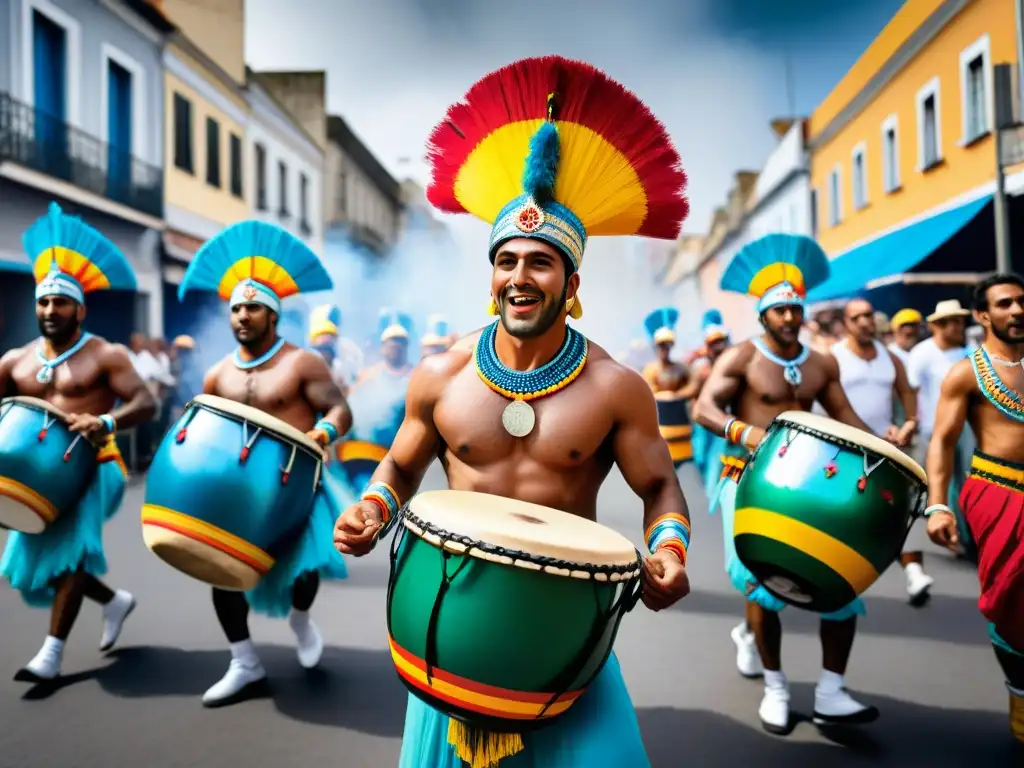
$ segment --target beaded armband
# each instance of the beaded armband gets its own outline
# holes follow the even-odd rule
[[[327,438],[327,445],[334,443],[338,438],[338,430],[334,425],[325,419],[322,419],[314,425],[314,429],[322,430]]]
[[[665,548],[674,552],[685,566],[690,540],[690,525],[684,516],[673,513],[669,513],[657,518],[649,527],[645,535],[645,542],[650,553],[654,554],[657,550]]]
[[[102,422],[106,429],[108,434],[112,434],[116,432],[116,420],[109,414],[103,414],[98,417],[99,421]]]
[[[361,500],[373,502],[381,510],[384,524],[388,523],[400,513],[401,505],[397,494],[390,485],[380,482],[375,482],[368,487],[362,496]]]
[[[752,426],[733,417],[726,422],[724,433],[725,439],[731,443],[742,446],[746,446],[746,440],[752,430]]]
[[[926,518],[938,513],[953,514],[950,508],[944,504],[934,504],[929,506],[924,510],[923,515]]]

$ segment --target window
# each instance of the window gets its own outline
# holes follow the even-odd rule
[[[264,146],[259,143],[255,143],[254,148],[254,159],[256,179],[256,206],[257,210],[262,211],[268,210],[267,198],[266,159],[266,151]]]
[[[841,189],[841,168],[837,165],[830,174],[829,181],[829,225],[834,227],[838,225],[842,220]]]
[[[855,210],[859,210],[867,205],[867,183],[865,162],[866,146],[863,141],[853,149],[851,160],[852,170],[853,202]]]
[[[307,235],[311,233],[311,228],[309,223],[308,208],[308,194],[309,178],[304,174],[300,174],[300,226],[303,233]]]
[[[989,131],[989,97],[991,92],[990,69],[990,50],[989,35],[985,34],[960,54],[961,105],[962,109],[962,145],[969,144],[986,135]]]
[[[810,208],[810,223],[811,237],[815,239],[818,237],[818,216],[819,194],[817,189],[811,189]]]
[[[175,167],[191,174],[195,172],[194,163],[192,103],[179,93],[175,93],[173,99],[174,133],[174,161]]]
[[[283,218],[289,217],[287,193],[287,167],[283,161],[278,161],[279,190],[279,215]]]
[[[217,188],[221,187],[220,130],[217,121],[208,117],[206,121],[206,147],[207,151],[206,166],[206,180],[209,185]]]
[[[230,174],[231,192],[235,197],[244,198],[243,185],[242,152],[242,142],[240,137],[233,133],[230,133]]]
[[[883,186],[884,192],[888,194],[898,190],[901,186],[899,170],[898,127],[896,115],[890,115],[882,124],[881,132],[882,136]]]
[[[940,106],[939,81],[937,77],[928,82],[917,94],[918,148],[918,170],[927,171],[942,161],[941,145]]]

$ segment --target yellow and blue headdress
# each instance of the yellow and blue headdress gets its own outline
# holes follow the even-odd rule
[[[309,323],[309,337],[311,342],[320,336],[326,335],[338,337],[342,320],[341,309],[335,305],[321,305],[314,308],[310,314]]]
[[[442,314],[434,314],[429,317],[427,321],[427,332],[421,339],[421,346],[426,347],[440,347],[448,345],[449,337],[451,333],[449,324]]]
[[[471,87],[463,101],[449,108],[446,118],[433,130],[427,145],[433,176],[426,195],[441,212],[472,214],[492,225],[488,254],[492,262],[501,245],[512,238],[540,239],[564,253],[570,272],[579,270],[588,236],[639,236],[675,240],[690,207],[683,193],[686,181],[679,157],[663,126],[636,96],[589,64],[551,55],[518,61],[490,74]],[[571,317],[583,315],[577,298],[566,304]]]
[[[391,339],[408,340],[413,332],[413,322],[411,316],[405,313],[397,312],[389,308],[380,310],[379,317],[380,341],[382,343]]]
[[[675,328],[679,318],[679,311],[672,307],[665,307],[655,310],[648,314],[643,322],[648,335],[654,344],[672,343],[676,340]]]
[[[745,246],[732,259],[721,278],[720,285],[722,290],[746,294],[758,298],[757,311],[759,315],[771,307],[786,305],[797,305],[803,307],[807,293],[825,281],[831,272],[827,255],[813,239],[801,235],[769,234]]]
[[[704,314],[702,320],[702,327],[704,342],[708,344],[723,340],[728,340],[730,336],[728,329],[725,325],[721,312],[716,309],[709,309]]]
[[[85,294],[101,290],[135,290],[137,286],[135,274],[130,264],[117,246],[104,236],[79,218],[64,214],[57,203],[50,203],[47,214],[34,222],[22,236],[23,246],[32,263],[36,286],[36,300],[49,295],[62,295],[84,305]]]
[[[262,304],[277,313],[281,314],[281,300],[295,294],[333,289],[333,282],[316,254],[298,238],[276,225],[255,221],[246,221],[232,225],[204,244],[195,255],[180,284],[178,295],[181,301],[189,290],[215,291],[221,299],[230,301],[232,307],[246,303]]]

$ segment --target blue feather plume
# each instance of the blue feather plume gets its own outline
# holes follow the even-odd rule
[[[443,315],[437,314],[429,316],[427,323],[428,329],[428,333],[443,337],[450,335],[450,327],[448,322]]]
[[[412,334],[414,325],[411,316],[406,313],[399,312],[391,308],[382,308],[379,313],[379,333],[383,334],[383,332],[393,325],[398,325],[404,328],[408,334]]]
[[[654,310],[645,317],[644,325],[648,335],[652,338],[657,331],[662,328],[668,328],[673,331],[679,319],[679,311],[673,307],[664,307]]]
[[[701,327],[706,328],[713,325],[724,325],[724,320],[720,311],[716,309],[709,309],[703,314]]]
[[[89,261],[105,276],[111,290],[135,290],[137,286],[135,273],[125,256],[113,242],[78,217],[65,214],[57,203],[50,202],[47,214],[36,220],[22,235],[22,244],[34,267],[37,258],[58,247],[77,253]],[[86,274],[76,275],[70,270],[66,270],[80,282],[87,293],[98,288],[91,285]],[[62,269],[66,266],[58,263]]]
[[[258,221],[243,221],[228,227],[201,247],[191,262],[179,287],[178,296],[181,301],[189,290],[217,291],[225,275],[233,269],[240,280],[252,277],[268,285],[282,298],[294,292],[290,289],[280,290],[290,276],[300,294],[333,289],[333,282],[319,258],[303,241],[276,225]],[[271,275],[253,274],[256,267],[256,261],[239,264],[245,258],[262,256],[275,264],[276,268]]]
[[[560,151],[559,133],[553,122],[545,121],[532,136],[529,143],[529,151],[522,179],[523,190],[541,205],[551,201],[553,197]]]
[[[722,290],[740,293],[748,293],[752,280],[764,268],[774,264],[784,265],[782,271],[794,275],[792,268],[797,269],[802,276],[804,289],[808,292],[825,281],[830,275],[829,258],[815,240],[807,236],[786,234],[770,234],[744,246],[732,259],[721,278],[720,285]]]

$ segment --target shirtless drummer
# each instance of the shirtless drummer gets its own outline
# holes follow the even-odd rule
[[[751,294],[755,298],[764,334],[730,348],[718,360],[698,400],[696,419],[712,432],[727,437],[729,455],[723,455],[724,477],[737,479],[750,452],[758,445],[774,416],[789,410],[809,410],[817,400],[832,418],[867,432],[871,431],[854,412],[841,387],[836,360],[800,344],[798,337],[804,316],[804,301],[807,291],[824,281],[830,272],[827,256],[810,237],[771,234],[746,246],[732,260],[721,279],[722,290]],[[723,519],[727,571],[734,586],[746,597],[746,621],[731,632],[737,647],[737,666],[743,676],[754,677],[763,670],[765,690],[759,713],[764,729],[782,735],[791,729],[788,683],[781,664],[782,629],[779,614],[786,604],[765,590],[737,558],[732,535],[736,482],[722,482],[717,502]],[[865,723],[877,719],[878,711],[853,699],[844,689],[844,677],[856,633],[856,616],[865,614],[859,598],[839,612],[822,616],[820,634],[823,652],[823,670],[815,691],[814,718],[817,723]]]
[[[948,505],[947,494],[954,465],[954,453],[965,424],[968,420],[978,442],[960,498],[962,511],[977,546],[980,587],[979,609],[989,623],[989,634],[1010,695],[1010,728],[1015,738],[1024,744],[1024,544],[1021,537],[1024,520],[1024,386],[1020,359],[1024,358],[1024,279],[1015,274],[997,274],[982,281],[975,289],[975,319],[986,330],[983,345],[953,367],[943,381],[927,461],[929,501],[925,512],[929,535],[935,543],[957,552],[958,537],[956,520]]]
[[[51,606],[50,632],[36,656],[14,678],[33,683],[54,679],[60,674],[64,646],[85,597],[101,605],[104,618],[99,650],[110,650],[118,639],[124,622],[135,606],[135,597],[123,590],[112,590],[97,578],[108,571],[101,534],[104,524],[120,508],[128,475],[114,438],[118,428],[128,428],[152,418],[156,409],[152,396],[136,373],[127,349],[86,332],[81,326],[86,316],[85,294],[104,289],[135,290],[137,281],[128,261],[113,243],[79,219],[63,214],[56,204],[26,231],[22,241],[32,262],[36,281],[36,311],[42,339],[6,353],[0,360],[0,396],[28,396],[47,401],[69,415],[69,427],[98,446],[96,474],[76,509],[38,534],[9,533],[0,566],[1,573],[32,607]]]
[[[315,254],[296,238],[274,225],[252,221],[235,224],[206,243],[196,254],[179,288],[179,298],[191,290],[217,291],[230,301],[231,327],[240,347],[205,373],[203,392],[252,406],[295,427],[324,447],[346,433],[352,421],[345,399],[323,357],[315,351],[294,346],[277,335],[282,299],[297,293],[332,289],[331,279]],[[345,579],[346,566],[331,544],[332,523],[350,498],[324,471],[306,529],[290,552],[278,558],[256,588],[247,593],[212,588],[214,609],[231,648],[231,660],[225,676],[203,694],[203,706],[219,707],[247,698],[262,687],[266,674],[255,651],[248,628],[249,607],[261,614],[287,618],[296,637],[298,661],[306,669],[318,665],[323,648],[322,634],[308,615],[322,579]]]
[[[637,234],[674,239],[687,210],[678,158],[662,128],[636,98],[589,66],[554,56],[515,63],[477,84],[432,135],[433,181],[429,198],[445,212],[472,212],[492,224],[489,255],[492,262],[491,311],[500,319],[418,365],[409,384],[405,421],[363,498],[339,518],[334,539],[342,553],[366,555],[382,523],[397,517],[401,503],[415,494],[429,465],[440,456],[451,489],[483,492],[544,505],[594,520],[601,484],[615,463],[642,501],[651,554],[644,570],[644,603],[653,610],[665,609],[689,592],[685,563],[689,534],[688,511],[666,445],[659,434],[654,397],[643,379],[588,341],[565,320],[581,316],[578,271],[589,227],[606,234]],[[578,703],[558,722],[524,737],[524,750],[500,761],[501,768],[534,765],[580,768],[598,766],[649,767],[632,705],[614,655]],[[459,768],[474,755],[449,744],[449,718],[409,696],[401,768]],[[558,152],[559,142],[588,130],[570,121],[555,123],[561,111],[600,130],[630,120],[631,129],[615,135],[619,155],[610,143],[595,143],[585,152]],[[510,142],[489,142],[509,108],[487,100],[503,93],[524,113],[512,119],[538,121],[535,136],[512,132]],[[612,158],[637,163],[638,176],[623,173]],[[553,199],[555,178],[586,181],[559,186],[567,195]],[[639,187],[621,187],[627,178],[639,179]],[[508,401],[510,393],[536,399]],[[489,208],[489,200],[511,201]]]

